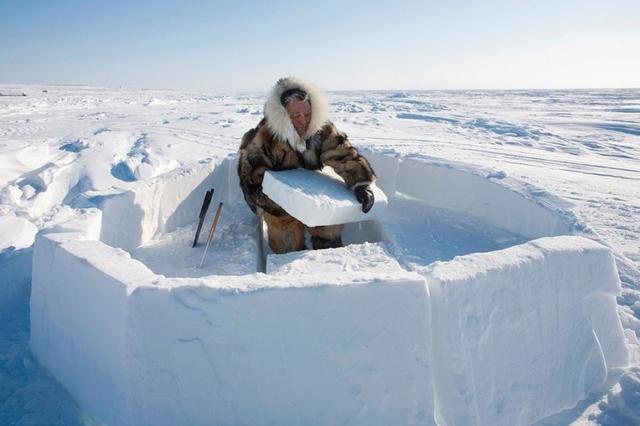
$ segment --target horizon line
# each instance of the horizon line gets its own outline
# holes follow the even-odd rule
[[[561,91],[611,90],[640,90],[640,86],[632,87],[595,86],[593,87],[535,87],[503,88],[486,88],[481,87],[467,88],[383,88],[349,89],[328,89],[322,88],[323,91],[333,93],[366,92],[442,92],[465,91]],[[27,83],[5,82],[0,82],[0,86],[4,86],[73,87],[114,90],[149,91],[160,91],[190,93],[217,94],[250,94],[269,93],[271,86],[265,90],[240,90],[220,91],[212,89],[195,89],[161,88],[157,87],[151,88],[146,88],[123,85],[112,86],[102,85],[96,85],[81,83]]]

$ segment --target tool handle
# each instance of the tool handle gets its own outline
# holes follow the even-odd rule
[[[193,242],[192,247],[196,247],[198,242],[199,237],[204,221],[204,217],[199,220],[199,221],[196,232],[195,237]]]
[[[214,187],[210,190],[206,191],[206,192],[201,209],[199,216],[199,221],[196,232],[192,247],[197,247],[198,240],[209,206],[211,202],[214,191]]]
[[[220,202],[218,207],[211,227],[209,233],[207,243],[209,244],[211,241],[217,225],[221,212],[223,206],[223,202]]]
[[[201,209],[199,216],[200,219],[203,219],[206,215],[208,209],[211,202],[214,191],[214,187],[212,189],[206,192]]]
[[[209,247],[218,222],[223,205],[223,204],[224,203],[220,202],[218,207],[208,235],[207,242],[201,261],[198,268],[202,268],[207,251]]]

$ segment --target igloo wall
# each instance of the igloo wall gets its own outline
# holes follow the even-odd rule
[[[530,239],[552,236],[573,234],[576,229],[581,227],[573,214],[560,206],[560,201],[551,196],[544,197],[527,197],[528,188],[501,173],[443,159],[420,156],[411,156],[400,159],[393,154],[367,154],[377,174],[379,186],[387,193],[401,193],[421,200],[433,207],[469,214],[490,225]]]
[[[399,254],[382,243],[355,244],[338,249],[294,253],[269,257],[269,274],[168,278],[155,274],[120,248],[130,248],[157,234],[194,221],[202,199],[193,193],[213,186],[226,202],[242,202],[232,160],[200,170],[174,172],[121,194],[100,199],[102,210],[89,209],[82,218],[38,237],[34,250],[32,296],[32,345],[34,353],[92,417],[110,424],[528,424],[570,407],[604,382],[608,371],[627,364],[627,354],[614,300],[620,288],[611,250],[584,238],[565,236],[540,239],[499,251],[461,256],[450,261],[416,266],[412,272],[400,266]],[[379,186],[392,198],[396,192],[454,211],[467,210],[491,224],[502,223],[528,238],[571,233],[575,227],[571,215],[553,205],[539,205],[506,185],[507,179],[491,179],[468,167],[435,159],[398,157],[368,154],[379,175]],[[444,175],[447,187],[424,185],[424,181]]]
[[[91,200],[103,210],[103,215],[100,239],[109,245],[131,251],[160,233],[166,233],[192,223],[197,217],[206,191],[215,187],[215,201],[238,202],[241,198],[234,157],[217,162],[206,162],[194,168],[181,168],[160,176],[149,181],[137,181],[126,190],[114,190],[111,194],[94,196]]]
[[[513,425],[529,425],[551,414],[571,407],[605,382],[608,369],[627,366],[628,360],[622,328],[616,311],[616,296],[621,290],[613,257],[609,249],[583,237],[561,236],[553,238],[544,238],[496,252],[467,255],[445,263],[437,263],[420,270],[429,285],[432,311],[432,347],[438,419],[442,424]]]
[[[97,241],[79,241],[67,234],[40,235],[35,252],[32,305],[32,348],[37,357],[89,413],[108,424],[333,424],[339,423],[362,424],[386,423],[423,424],[433,418],[433,396],[428,335],[430,331],[427,289],[420,275],[405,271],[377,245],[350,246],[339,250],[355,260],[372,256],[385,263],[383,268],[372,269],[366,265],[352,265],[353,271],[317,276],[290,274],[186,279],[158,277],[124,251]]]

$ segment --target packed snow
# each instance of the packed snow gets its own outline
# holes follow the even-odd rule
[[[235,174],[235,156],[242,133],[258,123],[265,94],[216,95],[78,87],[0,86],[0,93],[26,94],[0,98],[0,423],[75,424],[94,422],[146,424],[174,423],[264,424],[276,421],[286,424],[632,424],[640,418],[639,386],[640,284],[640,185],[640,90],[387,92],[330,93],[333,120],[372,163],[389,206],[366,220],[345,225],[345,248],[275,255],[262,251],[261,228],[242,199]],[[202,269],[197,266],[205,250],[206,228],[197,247],[190,248],[204,191],[216,188],[205,228],[220,201],[225,204]]]

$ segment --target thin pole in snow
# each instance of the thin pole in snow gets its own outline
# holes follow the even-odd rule
[[[200,263],[199,268],[202,268],[206,254],[211,242],[218,222],[221,212],[223,206],[223,202],[220,202],[218,207],[208,235],[207,242],[202,258]]]

